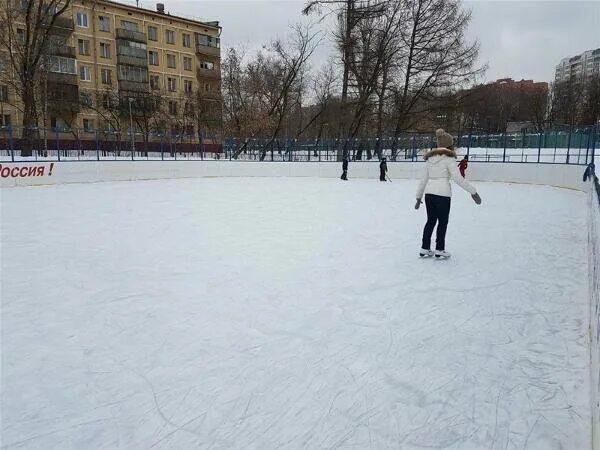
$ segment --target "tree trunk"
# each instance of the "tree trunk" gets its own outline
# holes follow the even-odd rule
[[[23,80],[23,92],[22,90],[21,100],[24,106],[23,111],[22,147],[21,154],[22,157],[30,157],[33,153],[39,132],[37,128],[38,123],[37,112],[35,101],[34,79]]]

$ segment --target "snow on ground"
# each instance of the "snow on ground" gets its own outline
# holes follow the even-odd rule
[[[415,181],[276,179],[209,179],[106,183],[1,190],[2,288],[2,448],[55,449],[239,448],[568,449],[590,448],[590,407],[585,194],[546,187],[480,183],[484,204],[477,208],[465,193],[456,189],[448,236],[451,261],[420,260],[416,257],[425,211],[413,211]]]

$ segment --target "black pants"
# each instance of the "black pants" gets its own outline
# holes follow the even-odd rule
[[[424,249],[431,249],[431,237],[437,222],[436,250],[445,250],[445,238],[449,217],[451,202],[451,198],[447,197],[430,194],[425,194],[425,202],[427,213],[427,222],[423,230],[422,247]]]
[[[340,178],[343,180],[347,180],[347,172],[348,171],[344,170]]]
[[[386,176],[385,172],[381,171],[380,172],[380,181],[386,181]]]

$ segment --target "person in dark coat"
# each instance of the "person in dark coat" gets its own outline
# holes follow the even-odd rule
[[[348,162],[348,157],[344,155],[342,167],[343,171],[341,178],[343,180],[347,180]]]
[[[468,155],[465,155],[463,159],[460,162],[458,166],[460,172],[463,178],[467,177],[466,176],[466,172],[468,165]]]
[[[381,160],[379,167],[380,169],[380,181],[386,181],[387,165],[386,159],[384,156]]]

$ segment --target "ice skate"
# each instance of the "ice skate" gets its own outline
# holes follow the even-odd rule
[[[452,255],[444,250],[436,250],[435,253],[435,258],[438,259],[447,259]]]
[[[433,250],[421,249],[419,253],[419,255],[421,258],[425,258],[432,257],[434,254]]]

